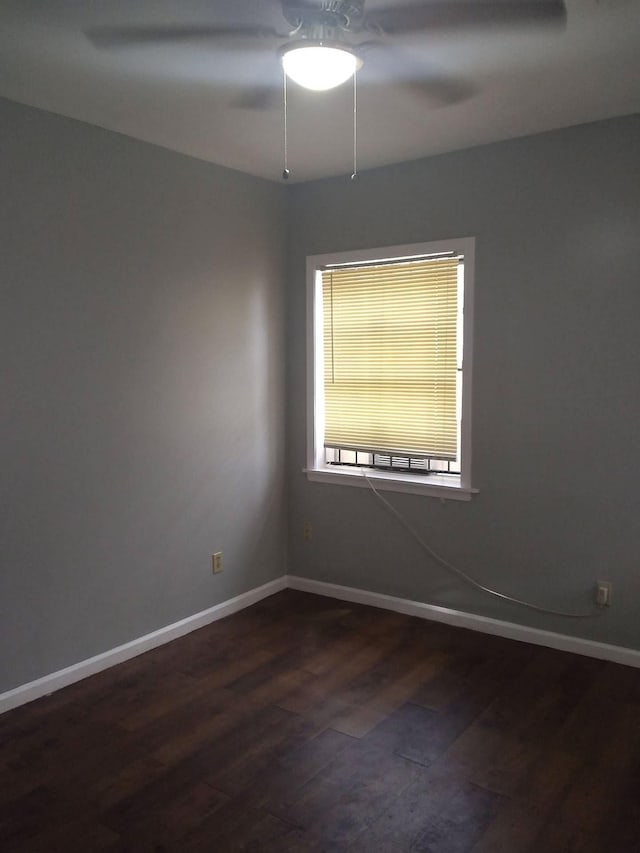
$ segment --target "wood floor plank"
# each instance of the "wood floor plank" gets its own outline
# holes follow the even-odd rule
[[[556,744],[542,743],[540,755],[522,776],[518,784],[510,794],[512,799],[531,809],[537,814],[548,815],[560,802],[569,788],[577,778],[584,764],[584,757],[564,751]]]
[[[474,785],[456,774],[436,772],[432,769],[426,771],[402,792],[402,796],[394,799],[390,807],[386,808],[374,823],[363,832],[352,849],[364,852],[396,845],[405,850],[425,850],[431,853],[467,853],[483,833],[500,808],[501,797]]]
[[[496,683],[488,679],[477,679],[469,684],[468,692],[457,697],[456,701],[447,707],[446,711],[434,711],[411,702],[404,705],[390,715],[373,730],[368,737],[384,744],[395,753],[423,765],[428,765],[437,760],[493,700],[497,688]]]
[[[329,849],[353,843],[362,832],[375,821],[390,799],[398,798],[421,773],[422,768],[404,759],[366,744],[364,740],[357,740],[343,751],[321,771],[300,789],[298,798],[279,816],[295,825],[305,829],[318,844],[328,845]]]
[[[636,704],[608,701],[607,697],[602,697],[602,703],[595,703],[593,692],[588,706],[594,719],[600,721],[602,733],[605,720],[609,731],[615,731],[615,736],[602,739],[598,742],[592,742],[590,752],[579,755],[582,766],[576,778],[568,787],[558,805],[553,812],[553,818],[536,839],[536,844],[549,853],[570,849],[580,853],[591,853],[606,841],[601,837],[612,807],[625,792],[627,782],[637,765],[640,752],[640,717]],[[584,723],[589,715],[584,702],[578,720]],[[572,744],[573,750],[582,739],[577,738]],[[602,708],[607,708],[607,716],[602,716]],[[588,726],[590,732],[594,727]]]
[[[499,805],[496,815],[490,820],[478,839],[470,849],[470,853],[526,853],[531,850],[535,839],[539,834],[544,824],[544,818],[539,814],[517,802],[506,799]]]
[[[127,708],[125,713],[120,718],[119,725],[128,731],[134,732],[142,730],[155,724],[161,725],[163,719],[175,717],[204,702],[218,701],[222,703],[231,700],[231,693],[223,688],[214,688],[205,678],[197,679],[180,673],[180,677],[187,679],[180,684],[179,689],[171,690],[163,690],[148,701],[141,701],[138,705]]]
[[[126,837],[132,849],[144,851],[161,849],[178,845],[181,839],[227,802],[227,797],[193,775],[186,767],[167,769],[138,791],[120,800],[104,812],[102,819],[105,824],[121,837]]]
[[[49,724],[42,724],[42,740],[33,742],[10,763],[11,776],[14,785],[25,791],[35,779],[40,784],[72,796],[76,791],[84,791],[97,780],[120,771],[134,760],[143,756],[145,752],[145,746],[128,733],[115,727],[96,723],[88,719],[73,726],[51,729]]]
[[[249,807],[235,800],[228,800],[214,813],[207,816],[195,827],[180,840],[180,853],[212,853],[212,851],[233,851],[248,850],[260,851],[269,844],[274,850],[286,850],[287,839],[296,829],[289,824],[262,810]]]
[[[79,813],[74,801],[45,786],[39,786],[3,808],[0,818],[0,849],[9,853],[20,851],[71,850],[76,838],[79,844],[86,844],[86,849],[105,849],[119,840],[119,835],[106,827],[97,813],[86,809]]]
[[[31,853],[68,853],[73,850],[91,851],[97,853],[116,853],[117,849],[122,849],[122,839],[99,822],[88,817],[76,816],[63,823],[57,822],[38,833],[29,837],[26,845],[21,841],[3,847],[4,853],[22,853],[27,850]]]
[[[463,733],[446,753],[444,760],[465,770],[473,782],[498,793],[512,794],[539,756],[545,744],[555,736],[591,685],[597,662],[555,654],[541,648],[534,657],[487,708]],[[548,690],[540,691],[539,685],[545,678],[549,682]]]
[[[363,647],[373,646],[375,639],[382,639],[386,646],[391,647],[398,642],[396,634],[403,622],[403,618],[400,614],[377,611],[363,614],[362,623],[357,629],[353,628],[331,644],[326,646],[305,663],[305,669],[317,676],[321,677],[331,673],[340,663],[363,650]]]
[[[102,773],[93,779],[86,781],[82,796],[90,802],[101,812],[107,811],[149,785],[157,778],[163,775],[166,769],[163,765],[151,758],[144,756],[132,761],[119,771],[110,773]]]
[[[170,853],[252,851],[279,853],[346,851],[365,853],[633,853],[640,851],[640,671],[288,589],[241,612],[0,717],[0,850],[12,853],[94,853]]]
[[[447,658],[441,653],[437,652],[431,655],[425,654],[423,659],[416,660],[413,653],[410,662],[401,659],[397,660],[397,666],[386,672],[375,687],[370,686],[366,699],[360,690],[360,697],[355,706],[346,711],[331,724],[334,729],[355,737],[363,737],[388,716],[411,698],[419,688],[438,674],[446,666]],[[353,702],[353,691],[346,691],[338,697]]]
[[[236,795],[244,791],[255,774],[267,764],[272,764],[278,754],[278,748],[298,738],[303,741],[305,734],[305,720],[274,706],[268,706],[225,734],[224,738],[200,752],[194,757],[194,761],[202,770],[204,777],[213,786],[230,795]]]
[[[254,807],[264,809],[272,813],[287,816],[289,807],[299,799],[302,788],[333,761],[341,752],[353,743],[353,738],[330,729],[326,729],[320,733],[295,744],[277,756],[269,766],[260,769],[244,792],[243,800]]]
[[[209,714],[205,715],[199,714],[194,716],[194,720],[190,727],[169,733],[164,741],[158,745],[152,754],[154,758],[164,764],[171,766],[205,749],[225,737],[239,725],[254,713],[254,709],[240,706],[233,698],[223,705],[211,710]],[[156,733],[153,738],[157,742],[158,738]]]
[[[638,806],[640,795],[640,756],[636,753],[631,762],[631,771],[626,780],[620,788],[618,794],[601,826],[598,842],[603,850],[607,844],[609,849],[618,853],[637,853],[640,844],[638,839],[640,819],[638,813]]]
[[[412,702],[437,711],[460,707],[466,704],[470,688],[482,691],[485,685],[495,693],[516,676],[535,654],[535,650],[525,644],[514,643],[505,647],[504,641],[499,644],[494,655],[488,654],[487,649],[477,642],[470,650],[465,647],[461,653],[449,653],[450,664],[436,677],[428,681],[412,698]]]
[[[324,652],[303,666],[307,670],[317,677],[297,691],[279,702],[281,707],[295,713],[304,713],[375,665],[398,644],[397,631],[398,619],[381,618],[378,624],[369,626],[356,636],[338,642],[331,655]],[[396,618],[398,614],[390,614]]]
[[[171,671],[165,673],[154,668],[148,668],[147,670],[123,680],[92,703],[88,713],[92,720],[114,725],[119,723],[128,728],[125,721],[131,716],[135,718],[149,709],[161,707],[168,702],[171,707],[171,698],[192,691],[197,684],[195,679],[181,672]]]

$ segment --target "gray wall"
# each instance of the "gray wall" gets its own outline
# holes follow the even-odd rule
[[[640,115],[479,148],[365,173],[355,185],[344,177],[290,188],[289,387],[290,572],[428,602],[640,649],[639,447],[640,389]],[[301,471],[305,462],[305,302],[304,258],[308,254],[474,235],[477,239],[473,436],[474,480],[481,493],[468,504],[395,494],[390,498],[435,550],[484,583],[553,608],[586,609],[597,577],[610,579],[614,586],[614,606],[596,619],[574,620],[534,613],[467,588],[437,567],[367,490],[307,482]],[[303,519],[313,522],[313,541],[302,540]]]
[[[345,178],[288,187],[288,225],[284,188],[52,115],[0,100],[1,284],[0,692],[130,640],[289,572],[640,648],[636,603],[640,598],[637,491],[640,352],[636,332],[640,305],[640,116],[528,138],[366,173],[355,186]],[[391,498],[436,549],[487,584],[554,607],[585,607],[595,578],[612,579],[615,605],[597,620],[577,621],[536,614],[470,591],[433,564],[366,490],[307,483],[301,471],[305,460],[305,318],[304,259],[307,254],[471,235],[477,238],[474,471],[480,494],[469,504],[398,495]],[[290,554],[287,564],[284,437],[288,443]],[[288,340],[289,418],[284,422],[284,315]],[[210,554],[224,551],[225,573],[211,576]],[[289,289],[286,307],[282,288],[288,241]],[[302,540],[302,520],[313,522],[313,541]]]
[[[285,197],[282,187],[190,159],[130,139],[5,101],[0,103],[1,358],[0,692],[101,652],[208,607],[283,574],[285,570],[283,285],[284,281]],[[213,578],[209,559],[214,550],[224,551],[225,572]]]

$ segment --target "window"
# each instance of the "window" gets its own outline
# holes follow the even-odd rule
[[[474,242],[473,238],[311,257],[307,258],[309,341],[307,476],[313,480],[368,486],[367,477],[377,488],[465,499],[471,497],[471,364]]]

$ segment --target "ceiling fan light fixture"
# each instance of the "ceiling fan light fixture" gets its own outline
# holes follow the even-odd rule
[[[286,48],[282,53],[281,59],[285,73],[292,80],[305,88],[315,91],[324,91],[335,88],[350,79],[362,65],[362,60],[354,53],[345,47],[322,44],[301,44],[299,42]]]

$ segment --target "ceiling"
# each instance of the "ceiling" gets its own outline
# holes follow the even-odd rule
[[[0,96],[148,141],[182,153],[270,179],[280,180],[283,164],[283,110],[278,96],[270,110],[243,109],[243,98],[264,82],[281,92],[282,74],[274,49],[253,40],[234,40],[233,48],[205,39],[171,45],[140,44],[123,48],[97,48],[84,33],[95,26],[256,23],[284,30],[277,0],[46,0],[0,0]],[[396,39],[404,61],[366,61],[358,77],[358,167],[364,169],[605,118],[640,112],[640,0],[567,0],[567,28],[409,33]],[[353,164],[353,85],[324,93],[309,92],[290,84],[288,107],[288,155],[292,181],[351,173]],[[446,106],[438,102],[437,81],[445,77],[459,98]],[[367,0],[367,9],[404,3],[408,0]],[[420,79],[432,82],[426,93],[420,86]]]

